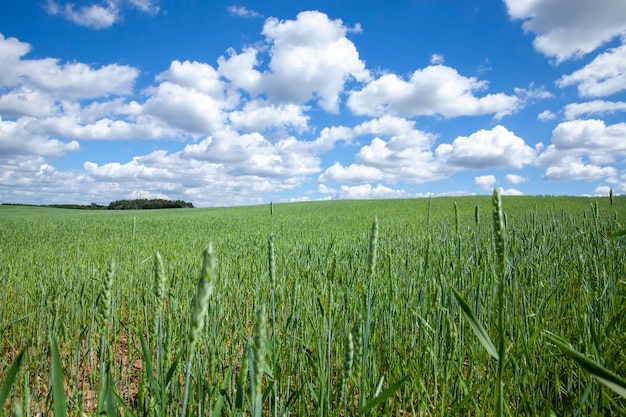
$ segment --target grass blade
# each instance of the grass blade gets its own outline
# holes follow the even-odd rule
[[[358,414],[362,415],[368,412],[378,405],[385,401],[397,392],[408,379],[408,375],[405,375],[399,380],[380,394],[371,400],[360,410]]]
[[[233,367],[230,367],[220,387],[219,394],[217,401],[213,410],[210,417],[219,417],[222,415],[222,411],[225,401],[226,394],[226,390],[232,378],[233,371]]]
[[[623,229],[623,230],[615,232],[609,235],[609,238],[615,239],[626,235],[626,229]]]
[[[469,306],[460,294],[452,287],[451,287],[454,294],[461,307],[462,311],[470,326],[487,351],[494,359],[499,360],[499,355],[495,347],[486,331],[480,322],[475,316]]]
[[[24,348],[17,357],[14,362],[11,366],[8,372],[5,380],[0,388],[0,409],[1,409],[9,395],[11,387],[17,375],[17,373],[20,367],[23,356],[27,348]]]
[[[626,399],[626,379],[614,373],[603,366],[577,351],[570,346],[563,340],[547,332],[545,334],[547,338],[561,350],[563,354],[574,360],[577,363],[588,371],[597,379],[616,393]]]
[[[57,417],[67,417],[67,408],[61,363],[57,344],[55,336],[50,336],[51,360],[51,376],[54,411],[54,415]]]
[[[141,333],[139,333],[139,336],[146,370],[149,381],[150,386],[157,399],[159,403],[162,403],[160,384],[159,384],[154,375],[153,371],[151,358],[147,350],[146,345],[145,339]]]

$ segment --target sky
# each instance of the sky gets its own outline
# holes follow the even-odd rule
[[[626,194],[626,0],[474,0],[321,1],[81,0],[3,0],[0,16],[0,202],[35,204],[103,204],[122,199],[159,198],[190,201],[197,207],[227,206],[338,199],[371,199],[488,194],[497,186],[507,195],[590,195]]]

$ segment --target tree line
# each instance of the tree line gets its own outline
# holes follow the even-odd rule
[[[108,207],[109,210],[123,210],[146,209],[157,209],[180,208],[195,208],[191,202],[186,202],[182,200],[150,199],[135,199],[133,200],[118,200],[110,203]]]
[[[193,203],[180,200],[154,199],[134,199],[132,200],[119,200],[112,202],[107,206],[94,203],[89,204],[91,205],[68,204],[59,204],[39,205],[42,207],[47,207],[71,209],[94,210],[126,210],[149,209],[189,208],[194,208]],[[26,204],[6,203],[2,203],[2,205],[29,206],[35,206],[37,205]]]

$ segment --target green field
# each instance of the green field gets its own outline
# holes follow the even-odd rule
[[[626,376],[626,239],[608,237],[626,227],[626,197],[604,198],[543,197],[502,197],[506,232],[497,251],[492,196],[381,201],[329,201],[230,208],[127,211],[93,211],[0,205],[0,385],[0,415],[87,415],[185,415],[268,415],[321,416],[372,415],[416,416],[567,415],[626,415],[626,389],[617,382],[610,388],[554,345],[552,333],[616,375]],[[478,338],[472,325],[485,328],[488,340]],[[453,289],[467,302],[469,312],[463,312]],[[215,263],[205,250],[211,242]]]

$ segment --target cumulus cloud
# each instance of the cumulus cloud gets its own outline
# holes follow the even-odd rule
[[[152,87],[146,90],[150,96],[142,106],[142,112],[159,118],[173,128],[178,129],[191,134],[202,135],[210,134],[223,126],[225,119],[224,108],[229,107],[228,103],[220,99],[191,88],[182,86],[165,80],[156,87]]]
[[[493,175],[485,175],[483,176],[478,176],[474,178],[475,184],[479,186],[481,189],[486,190],[493,190],[496,184],[496,177]]]
[[[145,13],[150,15],[154,15],[160,12],[160,8],[157,4],[159,0],[128,0],[128,2],[132,7]]]
[[[227,10],[233,16],[241,17],[246,18],[261,18],[264,16],[263,15],[255,11],[245,8],[247,7],[241,6],[236,6],[232,5],[234,6],[229,6]]]
[[[233,82],[236,87],[244,89],[254,95],[265,92],[273,102],[303,104],[311,100],[317,100],[323,109],[330,112],[339,112],[339,96],[348,80],[352,79],[363,81],[369,79],[369,72],[360,58],[355,46],[346,36],[350,30],[340,19],[332,20],[325,14],[314,10],[298,13],[296,20],[288,20],[282,21],[275,18],[266,19],[262,32],[270,46],[269,54],[271,58],[268,64],[268,70],[263,72],[256,70],[258,49],[249,48],[238,54],[231,50],[228,58],[222,57],[218,60],[220,73]]]
[[[607,0],[597,0],[591,8],[588,0],[573,0],[565,2],[560,0],[505,0],[508,12],[512,18],[522,20],[522,26],[526,32],[532,32],[536,35],[533,44],[538,51],[549,57],[554,57],[559,62],[575,57],[579,57],[594,50],[615,37],[626,32],[626,3],[621,1]]]
[[[380,169],[370,166],[358,164],[352,164],[346,167],[337,162],[325,170],[323,174],[319,176],[319,181],[323,183],[329,182],[338,183],[363,183],[375,181],[380,179],[384,176]]]
[[[414,183],[423,183],[441,180],[463,169],[520,168],[533,162],[537,151],[527,145],[524,141],[502,126],[497,126],[490,131],[480,130],[467,137],[458,137],[451,143],[442,143],[432,152],[437,136],[414,128],[414,122],[404,119],[386,116],[357,125],[353,130],[356,137],[368,134],[377,134],[369,144],[362,146],[355,156],[356,162],[348,165],[336,162],[325,170],[317,179],[322,183],[344,183],[361,184],[382,181],[389,183],[405,182]]]
[[[518,97],[507,95],[503,93],[489,94],[479,97],[473,94],[487,88],[487,81],[481,81],[474,77],[465,77],[461,75],[453,68],[441,65],[432,65],[420,70],[415,71],[407,81],[394,74],[386,74],[368,84],[362,90],[351,92],[347,103],[352,112],[358,115],[378,116],[386,114],[408,117],[439,114],[445,117],[454,117],[468,115],[494,114],[497,119],[517,111],[519,102]]]
[[[524,195],[524,193],[514,188],[505,189],[501,188],[501,194],[507,196],[519,196]]]
[[[492,167],[500,167],[519,168],[532,163],[536,155],[536,150],[528,146],[524,140],[502,126],[499,125],[490,130],[481,129],[467,137],[459,136],[450,144],[443,144],[438,146],[435,151],[438,158],[447,164],[467,168],[482,169]]]
[[[619,47],[611,49],[599,55],[587,65],[571,74],[562,76],[557,82],[557,85],[562,88],[567,86],[576,85],[578,90],[578,94],[582,97],[603,97],[611,95],[626,89],[626,44]]]
[[[237,54],[233,48],[228,50],[228,57],[220,56],[218,59],[218,71],[220,75],[228,79],[234,87],[244,90],[255,96],[263,91],[263,80],[264,74],[254,68],[260,63],[257,57],[259,53],[258,49],[250,48],[245,48],[241,53]]]
[[[231,175],[248,175],[265,176],[275,178],[302,178],[320,171],[320,154],[332,148],[327,142],[327,133],[314,141],[299,141],[293,137],[288,137],[272,142],[258,132],[240,134],[231,129],[224,129],[203,140],[196,144],[188,144],[181,153],[181,157],[224,165],[223,171]]]
[[[430,63],[433,65],[443,65],[445,61],[444,56],[441,54],[432,54],[431,56]]]
[[[172,153],[163,150],[155,151],[147,155],[134,157],[127,163],[114,162],[100,165],[93,162],[85,162],[83,176],[99,184],[107,184],[111,187],[103,192],[103,196],[126,195],[135,190],[144,190],[154,193],[159,192],[174,198],[190,199],[198,206],[257,204],[263,202],[262,194],[271,199],[271,194],[293,189],[302,183],[303,178],[297,175],[299,167],[294,167],[296,176],[289,176],[290,172],[266,173],[277,167],[270,165],[263,168],[262,160],[272,153],[267,150],[257,159],[254,152],[267,145],[261,138],[247,136],[241,138],[234,144],[209,142],[200,144],[196,147],[189,145],[183,151]],[[249,152],[247,162],[254,166],[248,168],[225,162],[229,155],[214,158],[210,153],[219,146],[229,147]]]
[[[309,107],[293,104],[284,104],[274,105],[262,100],[255,100],[245,104],[242,110],[238,111],[232,111],[228,115],[232,127],[238,130],[243,130],[248,132],[259,131],[263,131],[273,128],[290,128],[302,133],[308,129],[309,116],[303,114]]]
[[[542,121],[546,121],[555,119],[556,118],[556,114],[553,112],[549,110],[544,110],[538,115],[538,119]]]
[[[529,181],[529,179],[530,178],[515,174],[507,174],[505,177],[505,182],[509,183],[510,184],[517,184],[524,183]]]
[[[611,187],[607,186],[597,186],[594,191],[594,195],[599,196],[607,196],[609,195],[611,191]]]
[[[34,119],[20,119],[23,129],[28,132],[39,135],[64,137],[69,139],[84,140],[119,140],[142,139],[177,138],[180,133],[155,117],[147,115],[138,117],[132,122],[103,118],[91,123],[82,124],[76,117],[64,116]]]
[[[555,181],[564,180],[576,180],[593,181],[608,177],[613,177],[617,174],[617,170],[612,167],[604,167],[596,165],[584,163],[581,158],[564,158],[559,165],[550,166],[545,170],[544,179]]]
[[[57,102],[50,95],[26,86],[21,86],[4,94],[0,94],[0,115],[7,117],[31,116],[36,117],[49,116],[59,111]]]
[[[131,93],[139,73],[136,68],[124,65],[110,64],[95,69],[86,64],[77,62],[67,63],[61,63],[59,59],[51,58],[36,59],[32,60],[23,58],[31,49],[30,44],[21,42],[14,38],[6,38],[0,33],[0,83],[7,87],[18,87],[28,91],[36,90],[41,94],[46,93],[57,99],[83,99],[114,95],[122,95]]]
[[[69,2],[62,4],[54,0],[48,0],[44,6],[44,10],[51,15],[59,16],[77,25],[96,30],[106,29],[111,27],[122,19],[123,11],[127,2],[129,7],[150,15],[155,15],[160,11],[160,7],[156,5],[157,1],[149,0],[105,0],[84,5],[77,6],[73,3]]]
[[[613,161],[616,155],[626,155],[626,143],[623,138],[626,137],[626,123],[619,123],[608,126],[601,120],[592,119],[588,120],[577,120],[560,123],[553,131],[552,136],[552,144],[559,149],[564,150],[570,150],[583,151],[591,155],[593,160],[600,162],[607,161]]]
[[[371,184],[367,184],[352,186],[343,185],[338,188],[333,188],[320,184],[317,191],[322,194],[330,194],[333,198],[340,199],[380,199],[403,198],[409,197],[408,193],[404,190],[400,189],[393,189],[378,183],[374,188]]]
[[[58,15],[78,25],[93,29],[105,29],[110,27],[120,19],[120,12],[117,6],[113,1],[109,1],[102,4],[95,4],[77,7],[72,3],[65,3],[65,5],[61,5],[53,0],[49,0],[44,9],[50,14]]]
[[[394,136],[398,136],[408,134],[414,130],[415,122],[404,118],[387,115],[378,118],[369,120],[358,125],[354,128],[355,134],[359,136],[369,134],[373,135]],[[425,138],[428,145],[435,137],[432,135],[424,135],[423,138]]]
[[[80,148],[78,142],[74,141],[67,142],[55,139],[51,139],[45,136],[31,133],[25,128],[26,120],[22,119],[15,121],[5,121],[0,118],[0,155],[0,159],[4,159],[19,155],[59,156],[69,152],[78,151]]]
[[[574,120],[559,124],[552,132],[552,144],[542,151],[536,161],[536,165],[542,168],[546,168],[544,178],[551,180],[559,180],[570,179],[591,181],[607,177],[614,177],[618,174],[614,167],[604,165],[614,162],[617,158],[626,156],[626,145],[623,140],[626,133],[626,123],[619,123],[607,126],[602,120]]]
[[[573,103],[566,105],[564,109],[565,119],[572,120],[577,118],[582,115],[602,115],[614,113],[620,111],[626,111],[626,102],[612,102],[600,100],[589,101],[591,102],[577,103]]]
[[[195,61],[183,61],[175,60],[170,63],[170,67],[165,71],[156,76],[156,81],[168,81],[179,86],[189,88],[204,94],[224,100],[227,86],[220,78],[218,71],[208,64]]]

